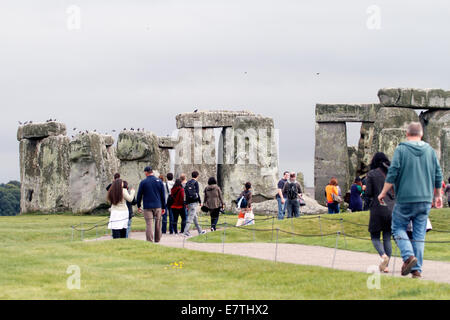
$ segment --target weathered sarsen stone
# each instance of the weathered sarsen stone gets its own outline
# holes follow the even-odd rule
[[[47,124],[41,124],[42,128],[37,124],[27,125],[27,130],[20,126],[18,136],[21,137],[19,147],[21,190],[21,213],[36,212],[61,212],[69,210],[69,177],[70,171],[68,157],[69,159],[69,139],[62,135],[56,135],[56,131],[50,134],[46,131],[49,127],[56,128],[63,128],[62,124]],[[23,138],[26,136],[31,138]]]
[[[349,154],[347,146],[346,123],[316,123],[315,168],[314,166],[315,194],[315,199],[320,203],[325,203],[324,191],[329,182],[332,177],[336,177],[343,194],[348,190],[350,177],[349,174]]]
[[[378,95],[381,105],[388,107],[400,107],[418,109],[450,109],[450,91],[446,91],[441,89],[426,89],[404,88],[384,88],[379,90]]]
[[[176,123],[178,129],[187,128],[208,128],[231,127],[235,119],[240,116],[255,116],[255,114],[251,112],[247,111],[235,111],[218,110],[214,111],[202,111],[186,113],[180,114],[176,116]]]
[[[321,205],[315,200],[304,194],[303,193],[303,198],[305,201],[306,205],[301,207],[300,210],[302,214],[311,215],[322,214],[327,213],[327,207]],[[262,215],[272,215],[276,216],[278,213],[278,204],[277,200],[270,200],[259,203],[254,203],[253,208],[254,213]]]
[[[119,135],[117,146],[117,156],[120,161],[120,167],[119,171],[121,175],[129,184],[129,186],[134,188],[137,192],[140,181],[145,179],[144,167],[148,166],[152,166],[154,173],[157,177],[161,173],[166,174],[170,169],[170,157],[168,149],[160,149],[160,140],[153,132],[122,131]]]
[[[191,179],[191,173],[196,170],[200,175],[198,179],[201,196],[202,198],[204,188],[207,186],[208,178],[218,176],[217,167],[218,167],[216,153],[215,133],[213,128],[181,128],[178,133],[178,143],[175,148],[175,175],[179,176],[183,173],[187,175],[188,180]]]
[[[62,136],[66,135],[66,128],[65,124],[57,122],[51,121],[53,122],[39,123],[34,123],[23,125],[18,128],[17,137],[18,141],[21,141],[23,139],[42,139],[51,136],[57,136],[62,135]]]
[[[424,128],[424,140],[428,142],[435,150],[441,165],[445,180],[450,176],[450,161],[449,157],[450,147],[449,139],[450,121],[450,110],[433,110],[421,114],[420,118]]]
[[[219,179],[224,193],[224,200],[228,206],[235,200],[243,190],[246,182],[252,182],[253,200],[255,203],[274,198],[277,192],[276,188],[278,179],[278,148],[277,144],[278,140],[277,132],[274,128],[274,124],[273,119],[259,116],[245,116],[236,118],[231,128],[225,128],[222,133],[222,139],[220,145],[224,154],[219,156],[219,166],[221,174]]]
[[[96,133],[87,133],[75,137],[70,143],[70,207],[74,213],[87,213],[99,208],[103,208],[107,206],[106,193],[106,188],[113,178],[114,173],[118,172],[119,165],[114,147],[108,146],[110,138]]]

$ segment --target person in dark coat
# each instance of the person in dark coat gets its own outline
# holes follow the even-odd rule
[[[370,165],[370,170],[367,175],[366,195],[370,200],[369,208],[370,212],[369,231],[371,235],[372,242],[382,259],[380,266],[380,271],[387,273],[389,262],[392,252],[391,235],[392,213],[395,203],[395,197],[394,190],[390,190],[384,200],[385,205],[380,204],[378,197],[382,190],[384,185],[390,162],[384,153],[379,152],[374,155]],[[381,233],[383,233],[383,245],[381,242]]]
[[[363,186],[360,177],[356,177],[352,185],[350,191],[350,198],[349,209],[353,212],[355,212],[362,211],[363,205],[362,197],[361,196],[363,192]]]
[[[219,218],[220,211],[224,208],[224,203],[222,193],[220,188],[217,184],[215,177],[210,177],[208,181],[208,185],[204,191],[204,204],[203,206],[207,207],[211,217],[211,231],[216,231],[216,228]]]

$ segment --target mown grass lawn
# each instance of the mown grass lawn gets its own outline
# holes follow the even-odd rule
[[[236,216],[221,216],[219,223],[228,223],[225,235],[226,242],[275,242],[277,237],[277,229],[279,229],[278,238],[279,243],[291,243],[322,246],[335,248],[338,238],[338,248],[354,251],[377,253],[370,240],[370,235],[368,231],[369,212],[360,212],[356,213],[347,213],[335,215],[327,215],[317,216],[304,216],[293,219],[287,219],[280,221],[261,216],[256,216],[256,225],[239,228],[232,227],[236,224]],[[431,210],[430,217],[434,230],[427,233],[425,249],[425,259],[441,261],[450,261],[450,209]],[[193,239],[193,241],[204,242],[222,242],[223,236],[223,231]],[[206,217],[202,217],[202,224],[207,225],[210,220]],[[339,230],[348,236],[341,235],[337,237]],[[394,242],[392,242],[394,253],[396,247]],[[331,234],[321,238],[321,234]],[[432,243],[434,242],[445,242],[443,243]],[[310,235],[319,235],[313,237]]]
[[[450,285],[382,276],[381,290],[368,290],[367,285],[368,274],[358,273],[272,262],[242,257],[169,248],[137,240],[123,240],[90,242],[80,241],[78,233],[72,240],[71,225],[83,222],[84,226],[104,219],[97,216],[49,215],[26,215],[14,217],[0,217],[0,291],[0,299],[122,299],[126,300],[143,299],[159,300],[170,299],[180,300],[239,299],[251,300],[330,299],[450,299]],[[67,279],[72,275],[67,273],[68,266],[77,265],[81,272],[81,290],[71,290],[67,289]],[[95,237],[97,233],[104,234],[106,230],[102,227],[85,233],[86,238]],[[142,219],[136,218],[134,224],[136,230],[143,230],[144,224]],[[174,267],[174,263],[182,264],[182,268]]]

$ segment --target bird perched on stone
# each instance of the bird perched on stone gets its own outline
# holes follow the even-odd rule
[[[112,132],[116,132],[116,130],[112,130]]]
[[[198,109],[196,109],[195,108],[194,113],[197,113],[198,111]]]
[[[74,131],[78,128],[73,128],[73,132]]]
[[[134,131],[134,128],[129,129],[132,131]]]

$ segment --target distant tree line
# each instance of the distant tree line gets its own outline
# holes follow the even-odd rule
[[[0,184],[0,216],[12,216],[16,215],[20,213],[20,199],[21,195],[20,190],[20,182],[16,181],[11,181],[6,184]]]

